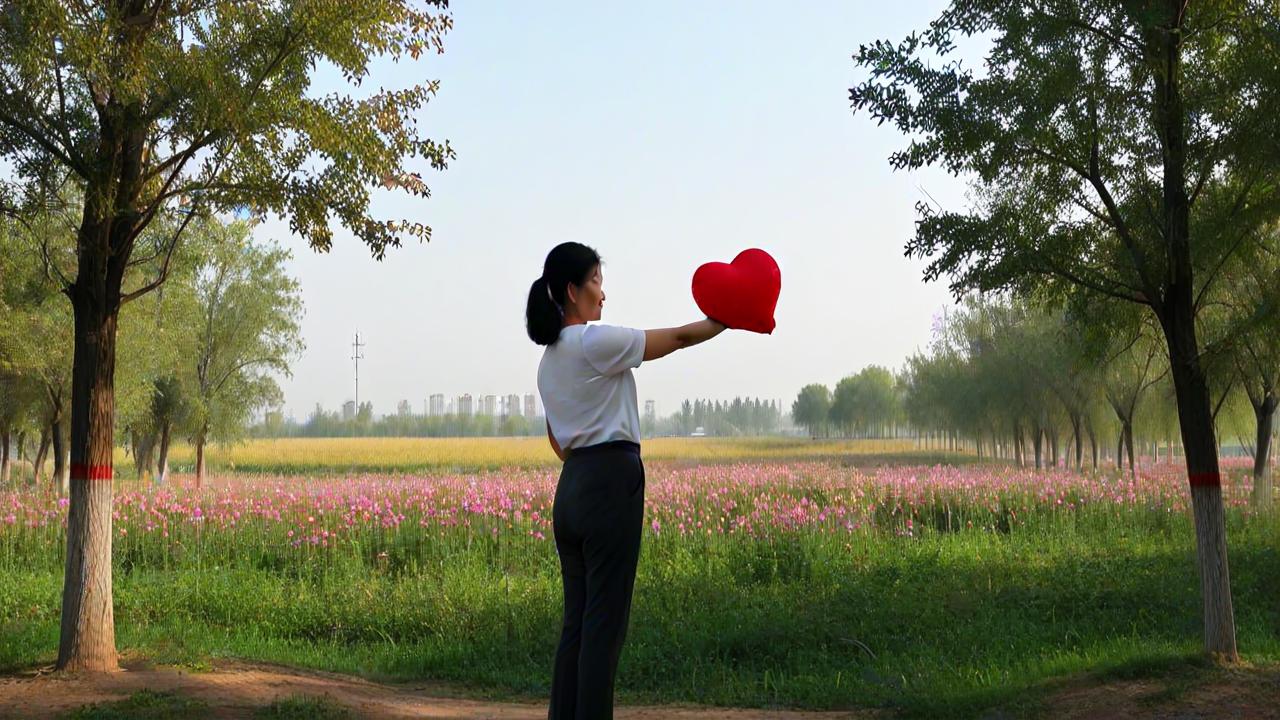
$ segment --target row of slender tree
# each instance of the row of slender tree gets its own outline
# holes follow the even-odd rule
[[[209,441],[230,441],[246,435],[252,415],[262,407],[279,403],[282,395],[274,376],[289,371],[289,362],[301,349],[298,324],[302,306],[297,283],[284,272],[288,253],[271,242],[254,238],[247,223],[206,217],[192,223],[183,253],[173,259],[165,290],[140,299],[121,314],[119,351],[115,373],[116,405],[115,443],[132,454],[136,476],[165,481],[170,444],[178,438],[195,445],[197,483],[204,477],[204,449]],[[40,483],[52,457],[52,476],[65,493],[70,485],[69,419],[71,398],[73,317],[57,282],[68,270],[70,234],[57,231],[58,217],[50,215],[28,224],[15,219],[0,220],[0,309],[6,320],[0,328],[0,483],[23,476]],[[39,255],[23,251],[34,244],[40,247]],[[76,212],[72,203],[63,212]]]
[[[1214,3],[1156,0],[1116,3],[1079,0],[1022,3],[976,0],[952,3],[927,27],[899,41],[878,40],[858,47],[853,59],[864,74],[848,93],[853,110],[897,131],[905,145],[889,157],[894,169],[941,168],[970,182],[963,207],[920,201],[914,235],[906,244],[907,255],[927,261],[925,280],[948,279],[956,296],[1005,290],[1024,298],[1070,299],[1082,317],[1106,324],[1131,312],[1150,322],[1159,352],[1167,358],[1194,517],[1206,651],[1229,661],[1238,660],[1215,413],[1225,372],[1213,369],[1231,331],[1263,335],[1257,322],[1276,311],[1268,292],[1277,285],[1269,233],[1280,218],[1280,30],[1273,3],[1266,0]],[[1253,382],[1267,373],[1250,371],[1250,392],[1264,405],[1273,405],[1274,388]],[[981,52],[982,62],[960,62],[965,51]]]
[[[545,419],[541,416],[527,418],[521,415],[458,414],[452,413],[431,416],[400,413],[374,418],[371,403],[363,402],[353,417],[345,417],[339,412],[326,410],[318,404],[303,423],[284,418],[277,410],[266,414],[264,421],[250,429],[250,436],[276,438],[299,437],[474,437],[497,436],[501,437],[546,436]]]
[[[1044,307],[1010,295],[973,296],[941,319],[928,349],[909,358],[899,378],[905,417],[916,433],[951,443],[960,441],[984,455],[1039,468],[1062,465],[1098,469],[1101,457],[1134,474],[1137,457],[1146,454],[1181,459],[1175,391],[1157,328],[1149,318],[1134,312],[1105,318],[1100,307]],[[1271,456],[1275,388],[1271,380],[1280,364],[1280,346],[1271,351],[1264,376],[1255,376],[1252,361],[1264,347],[1253,340],[1273,342],[1280,333],[1262,326],[1280,321],[1270,316],[1249,321],[1250,327],[1217,328],[1207,359],[1213,404],[1214,428],[1219,446],[1230,445],[1253,457],[1254,502],[1263,507],[1272,505]]]
[[[642,418],[642,431],[646,436],[663,435],[689,436],[699,430],[707,436],[757,436],[775,434],[783,424],[783,418],[777,401],[758,398],[735,397],[731,402],[708,399],[685,399],[677,412],[662,418]]]

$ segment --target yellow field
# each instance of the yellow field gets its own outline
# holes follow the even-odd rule
[[[462,470],[507,467],[554,466],[558,461],[544,438],[305,438],[297,439],[253,440],[231,446],[212,446],[206,449],[206,462],[211,470],[235,472],[308,473],[361,471],[408,472],[431,470]],[[657,438],[644,441],[644,457],[655,460],[723,461],[736,460],[788,460],[855,455],[912,453],[916,449],[913,440],[859,440],[815,441],[799,438]],[[194,463],[194,448],[181,444],[171,452],[170,468],[182,472],[190,471]],[[132,460],[119,449],[114,460],[123,477],[132,466]]]

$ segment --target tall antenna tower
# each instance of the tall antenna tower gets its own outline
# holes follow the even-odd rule
[[[353,343],[353,353],[352,358],[355,365],[355,403],[357,415],[360,411],[359,394],[359,374],[358,372],[359,360],[364,357],[360,351],[366,344],[361,342],[358,330],[355,333],[355,339]]]

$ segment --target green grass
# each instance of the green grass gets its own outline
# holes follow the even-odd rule
[[[91,704],[78,708],[63,716],[67,720],[190,720],[208,715],[209,707],[202,701],[171,693],[143,690],[134,693],[124,700]],[[254,716],[257,720],[352,720],[356,717],[350,710],[325,697],[305,696],[299,695],[278,700],[255,711]]]
[[[1114,677],[1175,672],[1198,663],[1201,632],[1192,530],[1186,517],[1173,516],[1147,527],[1061,523],[1010,534],[974,531],[931,533],[911,539],[872,534],[708,543],[666,535],[645,540],[631,624],[618,682],[620,702],[696,702],[742,706],[889,707],[914,716],[974,716],[991,707],[1032,703],[1052,679],[1084,673]],[[495,698],[545,698],[559,623],[560,591],[555,556],[549,545],[534,561],[504,570],[485,550],[458,548],[445,563],[377,569],[354,559],[313,566],[257,567],[250,564],[119,568],[115,579],[118,644],[163,663],[191,663],[232,656],[394,680],[428,678],[454,682],[461,692]],[[1239,645],[1246,658],[1262,664],[1280,662],[1280,520],[1231,516],[1229,524],[1232,581]],[[51,566],[15,569],[0,582],[0,671],[51,662],[56,644],[61,572]]]
[[[190,720],[197,717],[203,717],[208,709],[204,702],[169,693],[142,690],[131,695],[126,700],[88,705],[75,710],[65,716],[66,720]],[[302,717],[300,716],[278,716],[282,717]]]

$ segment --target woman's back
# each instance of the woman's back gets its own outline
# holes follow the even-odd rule
[[[538,385],[549,426],[561,448],[570,449],[619,440],[640,443],[640,429],[635,381],[631,370],[641,364],[645,351],[645,334],[643,330],[607,325],[573,324],[563,328],[556,343],[546,346],[538,371]]]

